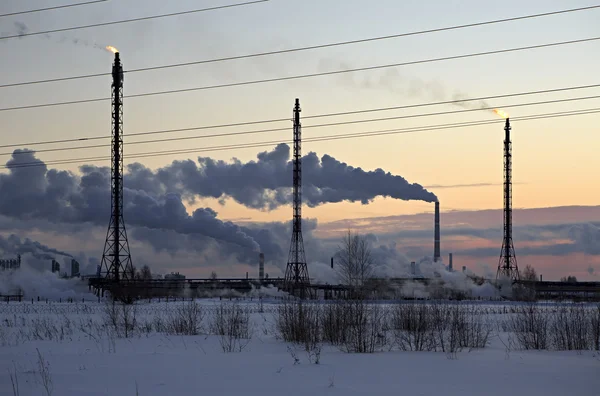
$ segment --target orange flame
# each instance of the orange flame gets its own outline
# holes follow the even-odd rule
[[[119,51],[118,49],[112,46],[106,46],[105,49],[110,52],[114,53],[118,53]]]
[[[509,117],[508,113],[507,113],[502,110],[498,109],[494,109],[493,111],[498,115],[504,118],[509,118]]]

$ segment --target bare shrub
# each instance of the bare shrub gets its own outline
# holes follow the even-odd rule
[[[44,358],[40,351],[36,348],[38,358],[37,367],[37,373],[40,377],[41,383],[45,391],[47,396],[51,396],[53,391],[53,384],[49,364]]]
[[[597,351],[600,351],[600,303],[592,311],[590,315],[590,330],[589,334],[590,338],[590,346]]]
[[[181,335],[199,335],[202,329],[202,323],[205,315],[201,305],[194,301],[189,301],[177,307],[174,312],[169,318],[165,329],[167,333]]]
[[[283,340],[303,347],[307,355],[310,362],[316,364],[320,364],[320,359],[322,347],[322,340],[321,321],[322,311],[321,306],[306,304],[300,301],[296,303],[287,303],[279,306],[276,321],[276,328],[280,336]]]
[[[119,303],[114,300],[109,300],[104,307],[104,319],[105,325],[111,329],[116,337],[128,338],[133,336],[137,326],[137,305],[135,304]]]
[[[429,307],[423,304],[397,304],[392,311],[391,324],[395,343],[402,351],[429,351],[434,350],[435,346],[431,339],[432,325],[429,315]]]
[[[11,382],[13,394],[13,396],[20,396],[20,391],[19,387],[18,374],[17,370],[16,365],[13,360],[13,366],[14,370],[8,369]]]
[[[395,343],[401,350],[410,351],[439,351],[447,353],[450,358],[455,358],[457,353],[465,348],[483,348],[488,344],[491,331],[491,327],[484,323],[478,310],[472,307],[454,304],[434,302],[430,304],[399,304],[394,307],[390,323]]]
[[[250,313],[248,308],[243,308],[239,305],[235,303],[231,304],[223,303],[215,310],[214,320],[211,326],[211,332],[219,336],[219,342],[224,352],[241,352],[248,344],[252,336],[252,330],[250,324]]]
[[[552,317],[550,329],[552,347],[557,350],[584,350],[589,348],[588,326],[592,324],[588,319],[586,309],[583,305],[573,304],[568,306],[559,306]]]
[[[372,353],[386,346],[385,325],[385,311],[379,304],[370,304],[363,300],[352,300],[343,302],[344,309],[344,313],[346,320],[346,326],[344,330],[344,341],[340,346],[341,350],[348,353]]]
[[[517,346],[526,350],[543,350],[548,348],[548,339],[549,317],[548,313],[534,303],[530,303],[526,305],[513,308],[514,312],[506,322],[505,328],[514,333]]]
[[[338,346],[345,342],[345,329],[348,322],[346,304],[337,302],[325,305],[322,311],[322,317],[321,321],[322,331],[322,340],[331,344]]]

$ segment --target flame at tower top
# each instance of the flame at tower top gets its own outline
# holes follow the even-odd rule
[[[498,115],[503,118],[507,119],[509,118],[509,114],[500,109],[495,109],[492,111]]]
[[[120,51],[118,49],[112,46],[106,46],[105,48],[106,50],[115,54],[116,54]]]

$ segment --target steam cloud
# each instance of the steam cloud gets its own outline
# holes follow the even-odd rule
[[[235,160],[229,163],[204,157],[198,158],[198,164],[190,160],[184,161],[175,161],[170,165],[160,169],[155,173],[139,164],[130,166],[126,185],[142,189],[149,189],[153,192],[176,191],[185,197],[192,200],[195,196],[210,197],[223,200],[230,197],[239,203],[251,208],[271,210],[291,203],[292,165],[290,158],[290,147],[286,144],[279,144],[272,151],[258,153],[258,160],[245,163]],[[345,201],[367,204],[379,196],[405,200],[417,200],[434,203],[438,198],[422,186],[415,183],[411,184],[404,178],[379,169],[368,171],[350,166],[328,155],[323,155],[320,160],[316,153],[310,152],[302,158],[303,176],[303,202],[312,207],[327,203],[333,203]]]
[[[108,169],[86,166],[80,168],[82,175],[77,176],[69,172],[52,169],[48,170],[44,163],[34,157],[32,153],[16,150],[7,166],[16,166],[10,169],[9,173],[0,175],[0,214],[10,217],[22,219],[42,219],[57,223],[90,223],[107,227],[110,210],[110,173]],[[143,227],[169,229],[180,233],[189,234],[197,233],[230,243],[237,244],[256,251],[261,247],[237,225],[217,219],[217,213],[209,208],[198,208],[189,216],[180,196],[176,194],[155,195],[143,190],[125,188],[124,193],[125,220],[127,224]],[[22,163],[38,164],[40,166],[17,167]]]

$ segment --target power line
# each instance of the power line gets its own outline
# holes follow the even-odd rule
[[[515,93],[469,98],[462,98],[454,100],[422,103],[398,106],[377,108],[320,114],[303,116],[303,119],[309,119],[358,114],[385,111],[425,107],[441,105],[462,103],[480,101],[510,97],[523,96],[551,93],[600,87],[600,84],[588,84],[590,85],[572,86],[564,87],[533,91],[524,91]],[[244,126],[280,122],[286,122],[291,120],[287,118],[274,119],[213,125],[209,125],[181,128],[129,133],[124,136],[128,138],[138,136],[173,133],[178,132],[185,132],[210,129],[215,129]],[[68,143],[106,139],[111,139],[110,135],[69,139],[65,139],[0,145],[0,149],[5,148],[44,145]],[[275,129],[271,131],[287,130],[287,128]],[[510,107],[515,105],[505,105],[504,107]]]
[[[134,22],[182,15],[228,8],[249,5],[259,3],[267,2],[270,0],[256,0],[246,2],[212,7],[178,12],[130,19],[85,25],[50,30],[38,32],[26,33],[0,37],[0,40],[10,39],[38,35],[55,33],[104,26]]]
[[[599,99],[600,95],[571,98],[550,100],[534,102],[511,104],[496,106],[484,107],[438,112],[413,114],[389,117],[355,120],[303,126],[303,129],[327,127],[374,122],[426,117],[434,116],[458,114],[480,111],[492,110],[496,108],[510,108],[541,105],[561,103],[584,100]],[[194,136],[190,136],[127,142],[127,146],[142,144],[148,144],[200,139],[220,137],[228,137],[277,132],[289,130],[288,126],[280,128],[262,129],[256,130],[231,132]],[[33,153],[40,153],[100,148],[106,147],[106,143],[94,145],[69,147],[63,147],[47,149],[0,153],[0,156],[19,155]]]
[[[267,79],[240,82],[198,87],[173,90],[150,92],[123,96],[126,98],[134,98],[188,92],[221,88],[242,86],[266,83],[333,75],[356,72],[427,63],[468,58],[496,54],[551,47],[600,40],[600,36],[596,37],[535,45],[474,53],[451,56],[383,65],[316,73]],[[58,102],[20,106],[8,108],[0,108],[0,111],[8,111],[47,107],[104,101],[112,99],[110,97],[79,100],[64,102]]]
[[[101,3],[109,0],[94,0],[92,1],[88,1],[86,2],[69,4],[57,6],[42,8],[30,10],[15,12],[3,14],[0,14],[0,17],[5,17],[32,13],[41,12],[60,9],[75,7],[94,4],[97,3]]]
[[[252,58],[280,54],[319,49],[376,41],[438,32],[462,29],[480,26],[535,18],[600,8],[599,4],[594,6],[575,8],[508,18],[499,19],[452,26],[404,33],[353,40],[330,43],[301,47],[242,55],[188,62],[126,70],[125,73],[132,73],[155,70],[211,63]],[[38,80],[0,85],[1,88],[55,82],[104,76],[110,75],[110,73],[95,73],[86,75],[72,76],[50,79]]]
[[[380,136],[431,131],[484,125],[504,123],[504,120],[482,120],[477,121],[458,123],[397,129],[393,129],[365,132],[331,135],[303,139],[303,143],[327,141],[366,137]],[[284,143],[291,143],[290,139],[282,140],[251,143],[234,144],[190,149],[168,150],[163,150],[148,152],[129,154],[126,158],[142,158],[169,155],[183,154],[213,151],[218,151],[247,148],[255,148]],[[73,164],[87,162],[93,162],[109,160],[110,156],[98,156],[94,157],[63,159],[44,162],[40,161],[10,165],[3,165],[0,169],[6,169],[55,165]],[[592,114],[600,113],[600,108],[590,108],[571,111],[537,114],[511,118],[514,121],[525,121]]]

